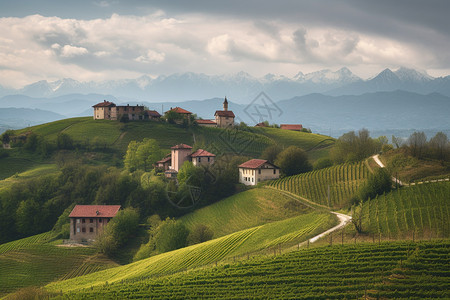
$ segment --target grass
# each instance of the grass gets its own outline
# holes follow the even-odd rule
[[[363,217],[363,229],[368,233],[396,239],[411,238],[414,234],[416,238],[448,238],[450,235],[450,204],[449,200],[450,190],[450,182],[443,182],[441,183],[431,183],[402,188],[368,201],[364,203],[362,215]]]
[[[297,242],[302,241],[334,225],[337,221],[333,214],[313,212],[285,220],[271,223],[236,232],[210,241],[154,256],[131,264],[60,282],[52,283],[47,286],[47,290],[66,292],[83,288],[88,288],[120,281],[177,272],[189,268],[197,267],[213,263],[229,257],[276,246],[278,243]],[[285,237],[274,244],[274,237]]]
[[[8,178],[1,180],[0,181],[0,189],[11,185],[20,181],[20,180],[33,178],[34,177],[38,177],[50,174],[53,174],[58,172],[58,168],[56,164],[40,164],[36,165],[32,166],[34,167],[29,166],[27,171],[22,172],[20,173],[16,173],[12,176]]]
[[[54,237],[53,232],[48,232],[7,243],[0,245],[0,297],[24,287],[45,285],[50,282],[62,279],[71,278],[104,269],[118,265],[101,255],[98,255],[96,249],[84,247],[62,247],[56,246],[54,242],[50,243]]]
[[[270,182],[269,186],[298,195],[321,205],[336,209],[347,207],[352,196],[355,195],[359,186],[369,175],[369,171],[363,161],[358,163],[350,164],[349,163],[335,166],[310,172],[283,178]],[[328,188],[330,197],[328,200]]]
[[[188,271],[166,276],[144,277],[112,282],[82,289],[63,290],[65,298],[97,299],[99,294],[105,299],[129,298],[174,299],[194,298],[199,299],[321,299],[423,299],[450,298],[450,280],[448,267],[449,259],[448,254],[450,246],[449,241],[421,242],[420,243],[402,242],[375,244],[364,243],[355,245],[329,246],[292,252],[272,258],[256,258],[241,262]]]
[[[200,224],[206,225],[214,231],[215,238],[241,230],[257,226],[271,222],[286,219],[311,210],[288,197],[277,191],[265,189],[252,189],[237,194],[222,200],[216,203],[195,211],[185,216],[180,219],[188,229],[192,229],[195,225]]]

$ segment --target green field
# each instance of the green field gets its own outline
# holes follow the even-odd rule
[[[449,256],[450,242],[444,241],[415,243],[409,242],[399,242],[376,244],[362,244],[306,249],[285,254],[273,258],[253,259],[242,262],[177,273],[173,275],[131,279],[113,282],[91,287],[87,284],[85,289],[79,289],[68,292],[68,287],[63,291],[68,298],[96,299],[100,295],[105,299],[130,298],[165,299],[185,299],[189,298],[202,299],[208,298],[239,299],[411,299],[450,298],[450,272],[448,268],[450,261]],[[58,285],[52,285],[50,290],[57,290]]]
[[[265,189],[252,189],[237,194],[222,200],[216,203],[200,209],[184,216],[180,219],[188,229],[192,229],[195,225],[200,224],[206,225],[213,230],[215,238],[241,230],[280,220],[286,219],[297,215],[311,211],[310,209],[297,202],[277,191]]]
[[[293,145],[301,148],[307,151],[310,151],[315,149],[324,148],[333,145],[335,141],[333,138],[326,136],[318,134],[309,133],[287,130],[283,130],[276,128],[265,128],[255,128],[254,131],[259,132],[277,142],[277,144],[285,146],[289,146]]]
[[[301,196],[321,205],[327,206],[335,209],[344,207],[348,205],[351,198],[356,192],[361,183],[369,176],[369,171],[364,162],[350,164],[344,164],[284,178],[273,181],[268,186]],[[330,197],[328,198],[328,188]]]
[[[33,167],[29,165],[28,166],[28,170],[20,173],[16,173],[12,176],[11,177],[0,180],[0,189],[11,185],[24,179],[29,179],[34,177],[38,177],[50,174],[57,173],[58,169],[56,164],[37,164]]]
[[[448,238],[450,235],[450,203],[449,199],[450,195],[450,183],[446,182],[440,183],[430,183],[409,187],[405,187],[391,192],[365,202],[363,206],[363,229],[371,234],[381,234],[385,237],[395,238],[399,239],[404,238],[411,238],[414,232],[415,238]]]
[[[66,279],[87,274],[118,265],[103,256],[97,254],[96,249],[84,247],[60,247],[48,242],[54,238],[54,234],[50,232],[45,233],[11,242],[0,245],[0,297],[12,292],[23,287],[44,285],[50,282],[62,279]]]
[[[139,278],[178,272],[185,269],[197,267],[217,262],[225,258],[275,247],[280,244],[287,245],[294,244],[305,240],[331,227],[338,222],[333,214],[313,212],[285,220],[271,223],[236,232],[226,236],[184,248],[154,256],[131,264],[98,272],[64,281],[48,284],[47,289],[54,291],[67,291],[110,283],[135,278]]]

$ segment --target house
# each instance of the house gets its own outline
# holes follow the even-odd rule
[[[171,165],[171,154],[167,154],[162,160],[156,162],[156,168],[161,169],[159,170],[165,171],[169,170]]]
[[[258,159],[252,159],[238,166],[239,170],[239,182],[248,185],[255,185],[262,181],[275,179],[279,178],[280,174],[280,168],[271,163],[266,160]]]
[[[217,127],[217,123],[211,120],[207,120],[199,119],[200,120],[196,120],[196,122],[199,126],[212,127]]]
[[[145,112],[144,106],[138,106],[140,105],[132,106],[128,105],[124,106],[117,106],[115,103],[104,100],[104,101],[97,104],[93,106],[94,110],[94,119],[119,120],[125,118],[128,120],[140,120],[144,119],[144,110]]]
[[[165,176],[168,178],[176,178],[178,172],[180,168],[181,168],[185,161],[190,161],[196,166],[205,166],[213,164],[215,160],[215,155],[203,149],[199,149],[192,153],[192,147],[188,145],[184,144],[179,144],[171,147],[171,152],[170,159],[167,157],[157,162],[157,166],[161,166],[162,167],[167,166],[167,162],[170,161],[170,168],[169,166],[168,169],[165,169]]]
[[[266,123],[262,122],[261,122],[257,124],[256,123],[255,127],[267,127]]]
[[[214,163],[214,161],[215,157],[217,156],[207,151],[202,149],[198,149],[198,150],[190,155],[191,160],[194,166],[206,165],[210,165]]]
[[[280,129],[296,131],[302,131],[303,128],[301,124],[281,124],[280,127]]]
[[[178,107],[172,108],[171,106],[170,110],[165,112],[166,114],[170,112],[174,112],[180,114],[183,118],[187,120],[188,124],[190,123],[190,119],[191,119],[192,112],[190,112],[182,108]],[[176,123],[181,124],[182,122],[182,120],[177,120],[179,121],[175,121]]]
[[[235,116],[233,112],[228,110],[228,102],[226,96],[225,99],[223,103],[223,110],[219,110],[215,112],[215,121],[217,125],[217,127],[222,128],[228,128],[226,127],[234,126],[234,122]]]
[[[120,205],[76,205],[69,216],[70,220],[70,239],[74,241],[91,241],[95,239],[112,218],[116,216],[121,207]]]
[[[145,110],[144,113],[144,119],[155,120],[159,120],[161,118],[161,114],[160,114],[155,110]]]

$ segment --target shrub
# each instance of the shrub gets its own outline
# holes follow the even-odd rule
[[[280,167],[282,172],[287,176],[293,175],[310,171],[312,168],[311,164],[309,163],[307,155],[305,151],[295,146],[290,146],[279,154],[275,162],[276,165]]]
[[[168,218],[162,222],[158,228],[158,231],[155,238],[156,249],[161,253],[181,248],[186,246],[186,243],[189,232],[187,228],[181,223],[173,219]]]
[[[368,180],[359,190],[359,199],[363,201],[374,198],[378,195],[381,195],[388,192],[392,189],[392,183],[391,176],[388,171],[384,168],[380,168],[375,170],[374,174]]]
[[[317,160],[314,165],[314,170],[325,169],[323,168],[331,167],[333,164],[332,160],[329,158],[321,158]]]
[[[212,230],[207,226],[203,224],[197,224],[188,235],[187,240],[188,244],[191,245],[201,243],[209,240],[212,239],[212,238],[214,234]]]

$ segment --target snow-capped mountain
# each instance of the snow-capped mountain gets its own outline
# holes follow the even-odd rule
[[[240,72],[232,74],[212,75],[190,72],[152,77],[145,75],[135,79],[127,79],[98,82],[81,82],[68,78],[52,82],[40,81],[29,85],[19,90],[10,90],[0,89],[0,96],[15,94],[20,94],[36,98],[43,97],[53,97],[76,93],[81,94],[109,94],[121,98],[152,102],[163,101],[180,101],[190,99],[202,99],[226,96],[240,103],[249,103],[262,91],[266,92],[274,101],[314,93],[319,93],[337,96],[342,95],[358,95],[371,92],[402,90],[425,94],[436,92],[450,96],[450,77],[434,78],[425,73],[403,67],[394,72],[387,68],[369,80],[363,80],[355,75],[347,68],[342,68],[336,71],[324,70],[305,74],[301,72],[292,77],[273,74],[268,74],[260,78],[255,77],[245,72]]]

